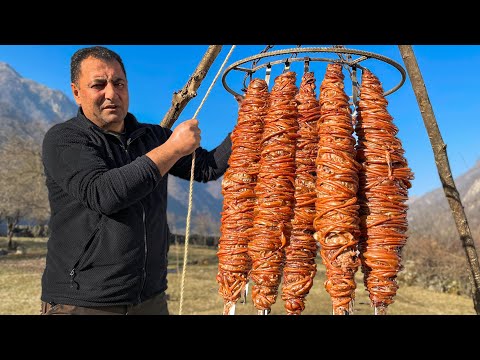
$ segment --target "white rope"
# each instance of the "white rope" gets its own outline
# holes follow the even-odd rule
[[[178,315],[182,315],[182,313],[185,279],[187,265],[188,249],[188,245],[190,233],[190,225],[192,204],[194,175],[195,159],[195,150],[192,155],[192,159],[190,179],[189,190],[188,206],[186,224],[183,268],[181,280],[180,301],[179,306],[179,310]],[[203,99],[198,108],[193,116],[195,119],[218,78],[227,62],[236,45],[232,45],[232,46],[224,61],[212,82]]]

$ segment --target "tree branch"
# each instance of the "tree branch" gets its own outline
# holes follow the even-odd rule
[[[166,114],[160,125],[164,127],[170,128],[178,118],[181,113],[189,101],[197,95],[197,91],[215,59],[222,49],[222,45],[210,45],[196,69],[192,76],[189,79],[184,87],[180,91],[173,93],[172,105]]]

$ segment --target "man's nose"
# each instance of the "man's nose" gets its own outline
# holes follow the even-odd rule
[[[105,89],[105,98],[112,100],[114,99],[116,92],[116,90],[114,84],[109,82],[106,86]]]

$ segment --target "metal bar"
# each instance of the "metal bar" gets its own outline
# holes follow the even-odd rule
[[[238,96],[239,94],[229,87],[226,80],[228,75],[232,70],[248,72],[252,74],[257,70],[266,66],[265,64],[250,68],[242,68],[241,65],[251,62],[257,63],[261,59],[265,58],[291,54],[308,53],[329,53],[337,55],[340,53],[360,56],[360,58],[349,60],[342,59],[322,58],[308,58],[311,61],[335,62],[363,69],[358,63],[364,60],[370,59],[374,59],[382,61],[396,68],[401,73],[401,80],[396,86],[389,90],[384,92],[384,96],[391,94],[400,88],[404,84],[406,77],[406,73],[402,66],[391,59],[381,55],[361,50],[345,48],[341,48],[309,47],[301,48],[285,49],[262,53],[240,60],[230,65],[225,71],[222,77],[222,83],[225,89],[233,95]],[[298,58],[289,57],[288,60],[290,64],[296,61],[305,61],[308,57]],[[269,64],[274,65],[281,63],[285,65],[285,59],[277,61],[270,61]]]

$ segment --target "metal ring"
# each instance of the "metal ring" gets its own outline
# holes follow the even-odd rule
[[[234,96],[242,96],[227,85],[226,77],[233,70],[248,72],[251,76],[252,74],[268,65],[285,64],[285,59],[273,61],[254,67],[248,68],[240,67],[240,65],[256,60],[264,58],[288,54],[309,53],[333,53],[337,55],[341,53],[361,56],[359,58],[350,60],[342,59],[320,58],[305,57],[301,58],[288,58],[289,63],[308,60],[311,61],[320,61],[334,63],[339,63],[362,69],[368,69],[358,64],[361,62],[371,58],[379,60],[395,67],[401,73],[401,80],[396,86],[389,90],[384,92],[384,96],[390,95],[401,87],[404,83],[406,79],[406,73],[402,66],[393,60],[378,54],[362,50],[343,48],[336,48],[314,47],[312,48],[295,48],[279,50],[257,54],[238,61],[229,66],[224,72],[222,79],[222,83],[225,89]]]

